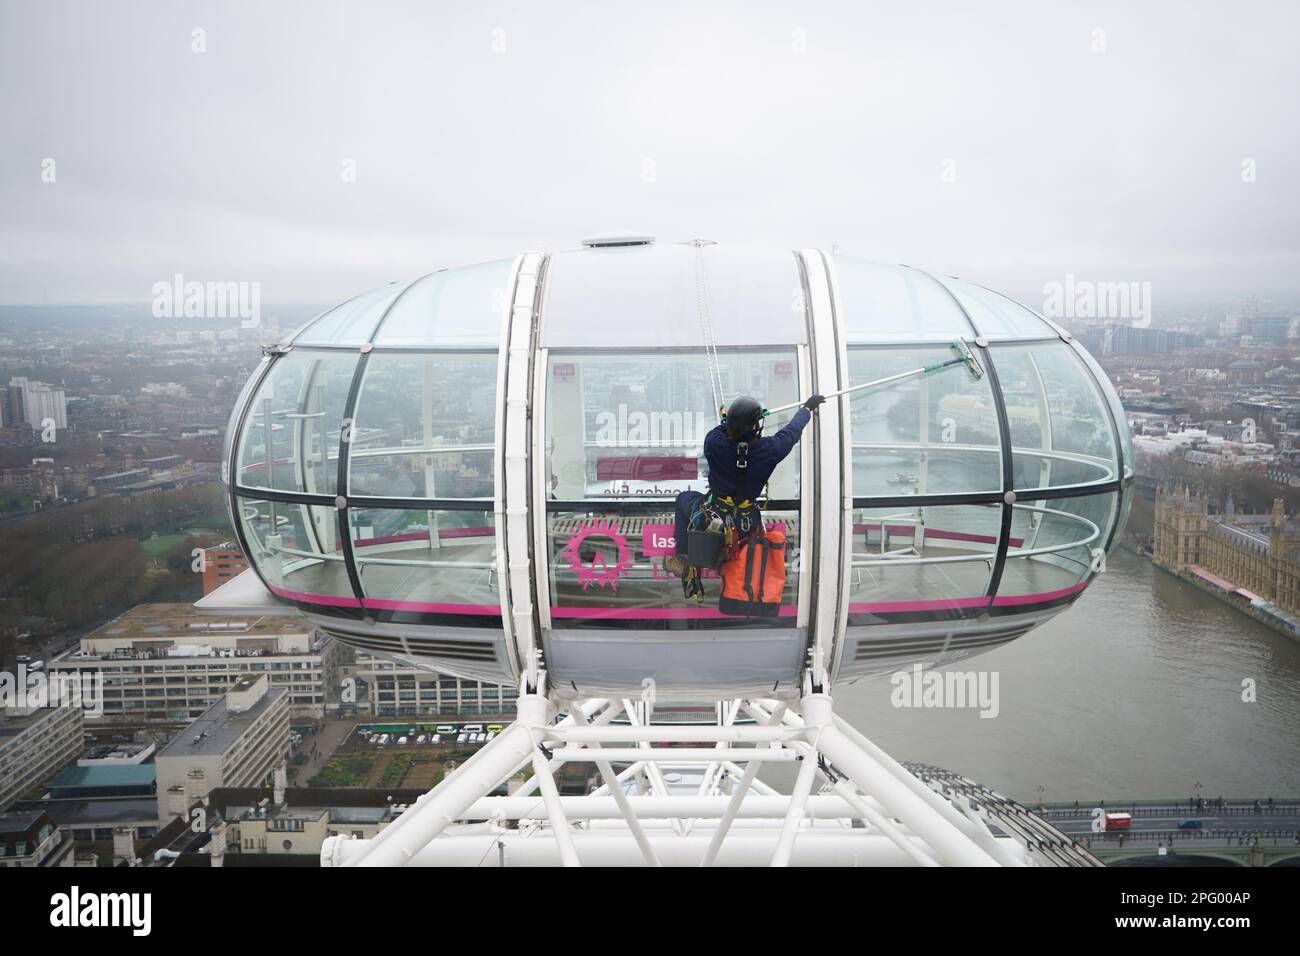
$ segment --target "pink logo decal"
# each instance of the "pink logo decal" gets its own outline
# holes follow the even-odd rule
[[[597,520],[583,526],[569,541],[559,554],[568,561],[570,569],[576,573],[584,591],[593,583],[602,588],[607,584],[616,591],[619,578],[632,569],[632,555],[625,537],[616,531],[612,525],[603,520]],[[611,567],[598,549],[589,563],[584,564],[580,552],[582,542],[593,537],[607,537],[613,542],[617,550],[616,562]]]
[[[642,528],[643,542],[642,551],[645,557],[667,556],[675,553],[675,525],[670,523],[645,523]]]

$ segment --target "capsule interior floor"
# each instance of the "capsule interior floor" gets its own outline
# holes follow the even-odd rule
[[[562,544],[552,549],[552,606],[558,608],[688,608],[701,606],[685,600],[679,579],[664,572],[661,558],[639,557],[614,580],[589,579],[585,586],[567,558],[559,556]],[[937,600],[983,596],[988,585],[992,555],[974,560],[936,564],[884,564],[852,568],[850,572],[850,602],[882,603]],[[416,603],[497,606],[499,599],[495,569],[484,567],[398,566],[361,562],[361,582],[367,597]],[[1029,558],[1007,560],[999,593],[1020,595],[1052,592],[1079,582],[1081,573],[1044,560]],[[282,587],[301,593],[345,597],[352,594],[345,567],[339,562],[316,562],[299,567],[284,576]],[[436,551],[421,545],[384,551],[380,557],[386,560],[488,563],[494,558],[492,544],[446,545]],[[797,552],[788,560],[787,581],[782,603],[793,606],[798,596]],[[926,546],[921,557],[971,557],[970,550]],[[705,578],[705,607],[715,607],[720,585],[716,578]],[[600,572],[615,566],[612,555],[596,568]],[[595,558],[590,550],[582,555],[584,566]],[[855,560],[860,561],[867,552],[856,551]]]

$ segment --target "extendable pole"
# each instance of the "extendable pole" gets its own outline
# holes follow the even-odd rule
[[[917,376],[926,374],[959,364],[966,364],[972,375],[977,380],[982,377],[984,371],[964,341],[959,339],[951,346],[959,353],[955,358],[927,365],[824,394],[827,399]],[[794,402],[771,409],[766,409],[762,412],[764,417],[801,406],[803,402]]]

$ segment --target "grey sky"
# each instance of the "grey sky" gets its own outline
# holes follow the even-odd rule
[[[828,247],[957,273],[998,286],[1032,303],[1044,282],[1063,277],[1152,280],[1156,306],[1212,292],[1300,300],[1300,148],[1294,92],[1300,88],[1300,7],[1293,3],[701,3],[21,2],[0,0],[0,302],[149,301],[151,284],[180,272],[189,280],[259,280],[264,301],[333,301],[391,279],[540,246],[567,247],[589,233],[636,227],[670,240],[700,236]],[[192,53],[192,29],[206,30],[206,53]],[[57,182],[41,182],[43,159],[55,159]],[[1258,181],[1242,183],[1242,160],[1255,160]],[[342,179],[344,160],[356,161],[356,182]],[[1105,52],[1094,52],[1095,29],[1105,30]]]

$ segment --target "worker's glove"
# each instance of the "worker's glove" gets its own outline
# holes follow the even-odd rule
[[[816,409],[826,401],[825,397],[819,394],[814,394],[809,399],[804,402],[802,407],[812,412],[818,410]]]

